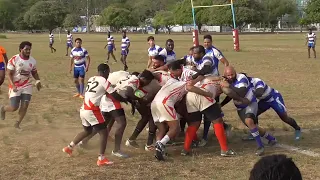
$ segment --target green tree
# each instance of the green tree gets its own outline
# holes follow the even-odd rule
[[[12,21],[14,20],[16,13],[17,15],[17,10],[16,10],[18,6],[17,5],[17,4],[10,0],[0,0],[0,24],[3,30],[5,31],[7,28],[8,27],[12,26]]]
[[[117,7],[112,5],[102,11],[101,15],[98,21],[100,25],[108,25],[116,29],[117,30],[119,30],[124,27],[129,26],[137,26],[137,20],[131,12],[131,11],[125,8],[119,7]]]
[[[159,13],[158,11],[153,19],[153,20],[152,24],[156,27],[158,27],[162,26],[166,28],[168,31],[170,35],[171,31],[171,30],[175,24],[174,18],[175,20],[174,13],[170,11],[159,11]]]
[[[68,14],[65,18],[63,23],[63,27],[68,28],[72,28],[78,25],[81,25],[82,20],[81,19],[79,15],[75,14]]]
[[[261,10],[263,6],[259,0],[236,0],[234,4],[235,15],[236,19],[236,25],[240,30],[247,24],[251,24],[258,23],[262,21],[262,14]],[[211,20],[211,24],[224,25],[229,26],[233,26],[233,19],[232,15],[231,6],[227,6],[223,7],[214,7],[211,12],[212,16]],[[230,2],[226,0],[213,0],[214,4],[226,4]]]
[[[65,18],[67,12],[63,5],[61,3],[53,1],[39,1],[31,7],[29,11],[28,10],[24,16],[24,20],[28,25],[30,27],[34,26],[38,26],[44,29],[46,29],[53,30],[54,28],[61,27]]]
[[[290,14],[298,10],[297,9],[297,8],[295,0],[280,0],[282,1],[276,0],[267,0],[263,1],[264,8],[263,9],[263,13],[262,18],[263,16],[263,22],[271,27],[271,32],[274,32],[274,30],[279,20],[286,14]]]
[[[320,23],[320,0],[310,0],[307,5],[306,9],[305,10],[306,15],[304,19],[302,21],[306,23],[306,24],[315,23]]]

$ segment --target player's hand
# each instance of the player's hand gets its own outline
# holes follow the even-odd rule
[[[72,68],[70,68],[69,73],[72,73]]]
[[[12,87],[12,91],[15,92],[19,91],[18,90],[16,86],[14,84]]]
[[[221,81],[220,82],[220,86],[224,88],[229,88],[230,86],[230,85],[227,81],[223,80]]]
[[[86,67],[86,72],[88,72],[89,67]]]
[[[188,80],[187,83],[187,85],[194,86],[195,85],[195,81],[193,80]]]
[[[39,92],[42,87],[41,83],[39,81],[37,84],[36,82],[36,87]]]
[[[116,51],[116,48],[114,48],[114,51]]]

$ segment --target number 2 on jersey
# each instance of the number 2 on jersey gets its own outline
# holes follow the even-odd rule
[[[100,84],[96,81],[91,81],[93,82],[89,81],[86,88],[86,92],[91,92],[96,93],[96,92],[95,88]]]

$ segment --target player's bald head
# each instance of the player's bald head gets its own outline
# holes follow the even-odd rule
[[[225,67],[224,71],[224,75],[228,80],[229,82],[233,82],[235,80],[236,76],[236,71],[233,66],[228,66],[226,67]]]

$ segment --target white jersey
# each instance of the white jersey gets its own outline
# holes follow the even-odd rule
[[[153,57],[154,56],[158,55],[162,50],[162,48],[160,46],[156,45],[154,47],[150,47],[148,50],[148,55]]]
[[[68,44],[72,44],[73,42],[73,35],[71,34],[67,34],[67,42]]]
[[[51,43],[54,42],[54,37],[53,33],[50,33],[49,36],[49,40]]]
[[[122,81],[118,83],[117,84],[115,88],[120,95],[125,98],[127,98],[125,94],[124,94],[127,88],[130,87],[134,90],[133,91],[137,90],[140,86],[140,82],[138,77],[134,75],[131,75],[129,79]]]
[[[37,71],[36,66],[36,60],[32,57],[30,55],[29,59],[25,59],[18,54],[14,56],[8,61],[7,68],[9,70],[15,71],[15,72],[13,76],[13,82],[17,89],[26,88],[24,87],[32,86],[31,82],[32,72],[33,72]]]
[[[309,44],[313,44],[314,43],[316,38],[316,34],[314,33],[309,34],[308,32],[307,36],[308,42]]]
[[[182,67],[182,73],[180,77],[179,78],[180,81],[182,81],[186,82],[190,80],[192,80],[192,76],[196,74],[197,72],[194,71],[185,67]]]
[[[167,51],[165,47],[163,50],[159,52],[159,55],[163,56],[166,64],[168,64],[174,61],[175,59],[176,61],[176,53],[174,51],[168,52]]]
[[[71,50],[70,57],[72,57],[74,61],[74,65],[75,67],[79,67],[86,66],[86,60],[89,55],[87,50],[85,48],[81,47],[79,48],[75,47]]]
[[[116,86],[119,82],[127,80],[131,77],[131,74],[129,72],[120,70],[121,71],[116,71],[109,74],[108,81],[110,82],[112,86]]]
[[[183,98],[183,96],[187,93],[186,86],[186,82],[180,81],[173,78],[170,78],[164,86],[162,86],[162,87],[157,94],[154,99],[153,102],[158,103],[160,103],[168,105],[171,107],[174,107],[174,104]]]
[[[111,37],[107,37],[107,45],[109,46],[114,44],[114,40],[113,36],[109,36]]]
[[[110,82],[107,81],[104,77],[100,76],[94,76],[90,78],[89,77],[85,94],[84,102],[82,108],[83,109],[85,110],[100,111],[99,105],[100,107],[101,98],[107,93],[112,93],[115,91],[114,90],[111,86]]]
[[[130,42],[129,38],[127,36],[124,38],[122,38],[121,43],[121,49],[123,50],[127,50],[128,46],[129,46]]]
[[[158,81],[158,82],[160,86],[164,86],[167,82],[169,79],[173,78],[170,74],[169,72],[165,71],[156,71],[153,73],[158,74],[159,74],[160,78]]]

